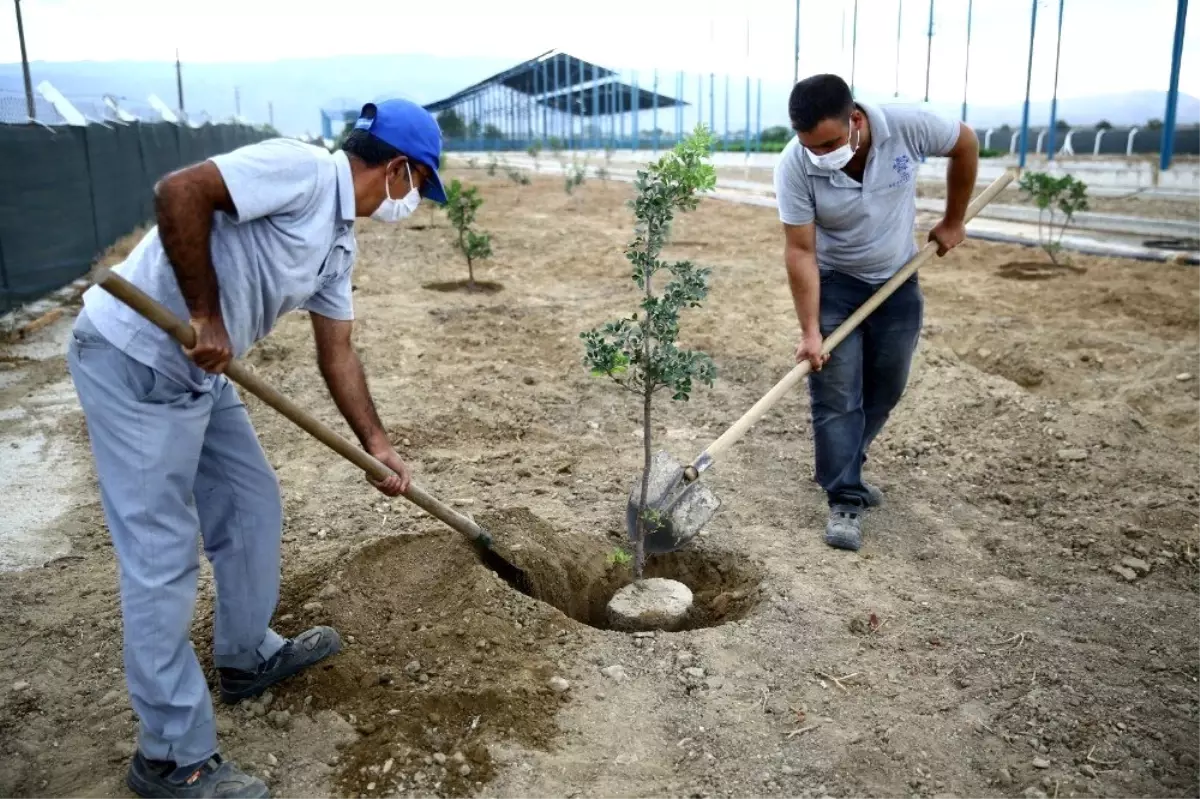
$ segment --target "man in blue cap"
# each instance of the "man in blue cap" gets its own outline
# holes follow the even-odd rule
[[[267,687],[339,651],[340,636],[330,627],[316,627],[287,640],[269,628],[279,593],[282,508],[278,483],[233,384],[222,374],[227,364],[267,335],[282,315],[297,308],[309,312],[319,368],[337,407],[365,449],[396,472],[374,486],[390,497],[406,492],[411,474],[393,447],[374,408],[361,363],[351,345],[353,312],[351,273],[356,251],[353,224],[361,216],[394,223],[412,214],[423,198],[446,202],[439,174],[442,134],[430,113],[406,100],[367,104],[339,153],[281,137],[247,146],[166,175],[155,187],[156,224],[115,271],[182,317],[189,318],[198,338],[195,346],[185,352],[167,335],[99,288],[88,289],[68,346],[68,365],[88,426],[105,515],[119,563],[126,681],[140,724],[138,747],[125,781],[139,796],[266,797],[268,787],[219,755],[210,692],[189,638],[199,570],[198,532],[217,581],[213,652],[222,700],[230,704],[262,693]]]

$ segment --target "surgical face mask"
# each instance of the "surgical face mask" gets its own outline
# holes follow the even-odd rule
[[[376,210],[371,214],[371,218],[383,222],[398,222],[408,217],[414,213],[420,204],[421,197],[413,182],[410,168],[406,160],[405,164],[409,182],[410,190],[403,199],[393,199],[390,194],[390,184],[385,179],[385,190],[386,198]]]
[[[806,153],[813,164],[820,168],[830,170],[837,170],[842,168],[851,161],[855,154],[861,141],[861,130],[855,130],[856,135],[853,148],[849,140],[842,146],[828,153],[819,155],[805,148]]]

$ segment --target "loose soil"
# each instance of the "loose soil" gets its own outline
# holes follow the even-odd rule
[[[1001,278],[1000,265],[1037,259],[1037,250],[972,241],[923,270],[925,333],[905,398],[872,450],[867,472],[888,494],[887,506],[869,514],[861,553],[833,552],[821,542],[825,504],[813,481],[806,391],[793,391],[704,477],[723,498],[723,508],[686,551],[651,561],[649,572],[689,583],[703,612],[694,629],[642,638],[599,628],[595,608],[625,577],[607,555],[625,542],[622,510],[642,455],[637,402],[584,369],[577,333],[635,308],[638,298],[620,249],[632,234],[627,184],[587,182],[569,198],[556,177],[523,186],[466,171],[488,201],[478,215],[495,248],[479,277],[508,287],[495,295],[422,291],[422,284],[461,276],[449,228],[422,217],[423,230],[365,222],[359,227],[355,340],[394,442],[430,491],[491,528],[533,574],[529,597],[489,571],[463,539],[402,501],[378,496],[355,470],[249,395],[244,399],[280,478],[285,505],[284,586],[276,623],[284,634],[331,622],[346,640],[341,655],[279,687],[268,701],[216,709],[224,751],[282,795],[693,796],[951,795],[1194,796],[1200,788],[1197,598],[1200,279],[1193,268],[1074,255],[1086,272],[1031,282]],[[115,561],[103,523],[81,413],[33,427],[39,393],[66,380],[61,358],[30,364],[16,357],[0,365],[0,411],[0,434],[47,434],[78,468],[76,505],[48,531],[70,542],[69,554],[42,567],[0,575],[0,795],[119,796],[135,730],[124,687]],[[780,260],[780,229],[772,210],[708,200],[678,223],[673,251],[714,269],[711,302],[683,315],[682,344],[710,352],[719,368],[717,385],[656,411],[655,445],[690,460],[790,369],[796,328]],[[296,313],[247,356],[258,373],[339,430],[346,430],[315,368],[309,323]],[[193,639],[207,668],[213,587],[204,572]]]

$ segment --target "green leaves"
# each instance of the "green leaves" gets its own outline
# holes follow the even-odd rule
[[[489,234],[480,232],[473,229],[477,211],[484,201],[478,194],[478,187],[465,187],[458,179],[454,179],[446,187],[446,201],[444,208],[451,223],[458,233],[455,245],[467,258],[470,285],[474,285],[473,264],[475,260],[489,257],[492,253]]]
[[[631,279],[644,294],[637,313],[580,334],[585,346],[584,362],[594,375],[608,376],[628,390],[645,395],[669,390],[673,400],[687,401],[697,383],[712,386],[716,377],[716,369],[709,355],[677,347],[681,310],[699,307],[708,295],[711,269],[698,267],[690,261],[667,262],[660,257],[676,212],[696,207],[699,193],[715,186],[715,172],[707,160],[712,139],[705,128],[699,125],[695,133],[638,174],[635,184],[636,196],[631,203],[636,221],[635,235],[624,252],[632,267]],[[656,283],[655,276],[665,271],[671,277],[664,283]]]
[[[1031,198],[1039,209],[1039,238],[1042,247],[1054,263],[1058,263],[1057,253],[1061,250],[1061,239],[1076,212],[1087,210],[1086,183],[1068,174],[1056,177],[1047,173],[1035,172],[1025,172],[1021,176],[1018,186],[1025,195]],[[1043,218],[1047,215],[1046,225],[1043,231]]]

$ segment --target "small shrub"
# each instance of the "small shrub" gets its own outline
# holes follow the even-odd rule
[[[455,178],[446,189],[447,200],[445,207],[448,218],[458,234],[455,245],[464,256],[467,262],[468,272],[468,289],[474,291],[476,287],[473,270],[474,262],[491,256],[490,235],[477,231],[473,227],[478,209],[484,202],[479,196],[477,187],[465,187]]]
[[[572,194],[575,188],[579,187],[584,183],[586,176],[586,162],[582,167],[577,163],[573,163],[565,178],[565,190],[568,195]]]
[[[526,173],[514,167],[509,167],[507,170],[507,175],[514,184],[521,186],[530,185],[531,181]]]
[[[634,184],[636,195],[631,203],[636,221],[635,235],[624,251],[633,268],[631,277],[643,294],[640,311],[580,334],[585,346],[584,363],[595,376],[607,376],[619,386],[637,395],[642,402],[643,460],[641,509],[635,530],[634,577],[641,580],[645,561],[644,539],[648,525],[656,524],[657,511],[645,507],[652,450],[652,404],[655,393],[666,389],[674,401],[688,401],[695,382],[711,386],[716,378],[715,366],[708,354],[678,348],[679,318],[682,309],[699,307],[708,294],[710,269],[697,267],[688,261],[666,262],[659,259],[676,213],[696,209],[700,192],[711,190],[716,184],[715,170],[708,160],[712,139],[705,127],[699,124],[694,133],[637,174]],[[664,269],[672,276],[656,293],[653,278]]]
[[[608,553],[606,559],[610,567],[613,566],[623,566],[629,564],[633,557],[625,550],[619,547],[615,547],[612,551]]]
[[[476,169],[478,165],[478,159],[475,157],[467,157],[466,161],[468,169]]]
[[[1039,210],[1038,232],[1040,245],[1055,266],[1068,264],[1068,259],[1061,255],[1061,240],[1075,213],[1088,209],[1085,183],[1071,175],[1054,176],[1040,172],[1024,172],[1018,184],[1021,191],[1032,199]]]
[[[542,146],[540,142],[533,142],[527,149],[527,153],[532,161],[535,172],[540,171],[540,166],[539,157],[542,150]]]
[[[498,162],[495,154],[490,154],[486,172],[490,176],[495,176],[498,166]]]

